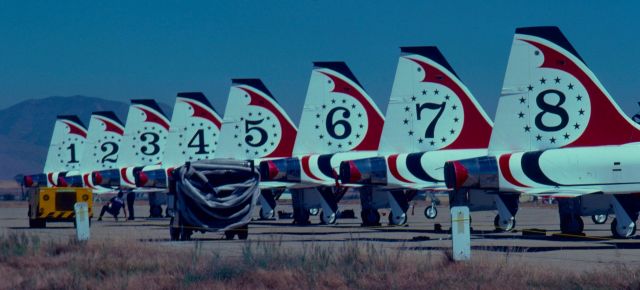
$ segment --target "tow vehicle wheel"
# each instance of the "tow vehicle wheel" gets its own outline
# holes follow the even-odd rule
[[[46,228],[46,221],[37,219],[29,219],[29,227],[32,228]]]
[[[337,214],[333,213],[327,218],[321,210],[319,214],[320,215],[320,219],[322,224],[330,224],[332,225],[336,223],[336,215]]]
[[[379,212],[375,209],[362,209],[361,214],[362,222],[363,226],[376,226],[380,224],[380,216]]]
[[[562,214],[560,217],[560,229],[563,234],[579,234],[583,233],[584,229],[584,223],[581,217],[582,216],[567,214]]]
[[[608,219],[608,215],[606,214],[602,214],[598,215],[592,215],[591,218],[594,224],[605,224]]]
[[[273,210],[268,210],[266,211],[262,208],[260,208],[259,212],[260,218],[264,220],[273,219],[275,215],[275,211]]]
[[[405,225],[407,222],[407,217],[406,213],[402,213],[402,214],[396,217],[394,213],[392,212],[391,211],[388,218],[389,222],[389,225],[394,225],[398,226]]]
[[[432,206],[428,206],[424,211],[424,214],[427,219],[434,219],[436,218],[438,213],[436,207]]]
[[[516,221],[515,218],[512,218],[508,221],[502,221],[500,215],[496,215],[494,219],[494,225],[496,230],[500,231],[509,232],[513,231],[516,225]]]
[[[635,236],[636,230],[636,226],[635,222],[630,225],[625,231],[621,232],[618,230],[617,225],[617,218],[614,218],[611,224],[611,231],[614,237],[617,238],[624,239],[628,239],[634,236]]]
[[[317,208],[310,208],[309,210],[308,208],[308,213],[312,216],[316,216],[318,215],[320,210]]]

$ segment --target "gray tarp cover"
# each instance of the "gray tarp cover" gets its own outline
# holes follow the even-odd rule
[[[188,163],[176,169],[175,176],[176,182],[177,207],[182,225],[198,228],[207,231],[221,231],[240,227],[249,223],[260,192],[259,187],[260,176],[257,170],[249,165],[247,161],[227,160],[222,159],[218,160],[207,160]]]

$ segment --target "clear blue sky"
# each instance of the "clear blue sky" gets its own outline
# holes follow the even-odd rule
[[[437,45],[492,118],[501,86],[513,32],[517,26],[559,25],[588,64],[627,113],[636,112],[640,82],[639,1],[473,1],[469,3],[452,1],[299,1],[0,1],[0,10],[0,109],[25,99],[59,95],[87,95],[125,101],[130,98],[151,97],[171,105],[177,91],[203,91],[219,111],[223,111],[231,78],[260,76],[296,122],[299,117],[313,60],[345,60],[380,107],[385,110],[391,87],[400,45]]]

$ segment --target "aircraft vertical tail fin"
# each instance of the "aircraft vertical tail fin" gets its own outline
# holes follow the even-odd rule
[[[106,169],[114,167],[116,163],[120,146],[124,132],[124,127],[122,123],[115,113],[111,111],[99,111],[92,113],[89,124],[87,142],[80,165],[80,172],[87,172]]]
[[[170,124],[165,114],[155,100],[147,99],[136,99],[131,101],[124,131],[122,142],[122,149],[119,153],[117,164],[118,167],[140,166],[160,163],[163,155]]]
[[[358,151],[377,150],[384,121],[383,115],[346,64],[342,62],[315,62],[313,68],[300,122],[300,132],[295,144],[294,155],[315,154],[322,154],[353,150]]]
[[[57,117],[44,168],[44,173],[77,170],[84,150],[87,136],[87,129],[78,117],[74,115],[62,115]]]
[[[216,157],[221,158],[247,159],[285,157],[291,156],[294,142],[297,132],[297,128],[283,109],[260,79],[233,79],[225,111]]]
[[[557,27],[527,27],[516,29],[496,115],[495,125],[490,144],[490,151],[513,151],[536,150],[550,148],[616,145],[640,141],[639,126],[624,114],[594,74],[587,66],[576,50]]]
[[[174,166],[179,165],[187,161],[212,159],[216,151],[222,120],[218,114],[204,94],[200,92],[182,92],[177,94],[177,96],[171,120],[171,125],[167,141],[163,162],[168,166]]]
[[[419,47],[402,47],[388,108],[379,151],[384,152],[417,152],[444,149],[468,149],[487,148],[492,128],[492,122],[436,46],[421,46]]]

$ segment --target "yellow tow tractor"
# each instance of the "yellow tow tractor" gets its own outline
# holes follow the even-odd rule
[[[45,228],[47,222],[73,222],[75,226],[75,217],[74,206],[76,202],[87,202],[90,221],[93,216],[93,201],[92,190],[87,188],[71,187],[55,187],[53,188],[45,187],[30,188],[28,193],[29,197],[29,207],[28,212],[30,228]]]

